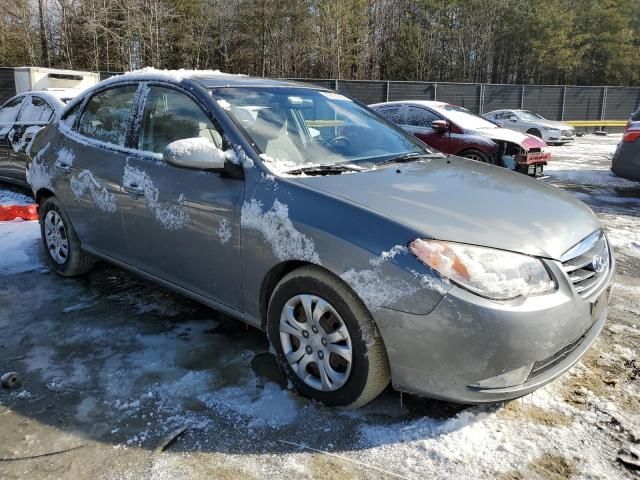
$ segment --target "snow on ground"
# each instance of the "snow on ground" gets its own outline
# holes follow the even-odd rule
[[[211,478],[350,478],[562,479],[566,478],[625,479],[633,474],[618,461],[619,452],[633,447],[640,437],[640,406],[638,348],[640,344],[640,237],[640,185],[608,176],[609,156],[618,138],[586,136],[571,146],[554,147],[546,181],[565,189],[588,203],[600,218],[618,255],[618,275],[606,330],[581,362],[562,378],[522,399],[492,406],[464,407],[385,391],[380,398],[356,412],[327,408],[293,394],[277,367],[264,334],[110,266],[100,265],[84,279],[62,279],[39,268],[37,222],[0,223],[0,273],[0,301],[4,307],[0,316],[0,372],[15,370],[23,376],[23,386],[13,391],[0,390],[1,457],[25,456],[82,445],[78,450],[38,459],[0,463],[0,478],[200,479]],[[153,451],[166,435],[180,427],[188,428],[164,453]],[[374,267],[394,254],[393,249],[372,262]],[[276,210],[261,207],[253,213],[265,215]],[[0,199],[17,195],[0,188]]]

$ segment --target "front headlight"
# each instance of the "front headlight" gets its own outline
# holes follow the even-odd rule
[[[556,128],[548,127],[544,127],[542,128],[546,131],[555,132],[559,132],[560,130]]]
[[[410,243],[410,250],[420,261],[457,285],[478,295],[495,300],[505,300],[523,296],[538,295],[556,290],[556,284],[541,261],[534,257],[495,249],[441,241],[418,239]]]

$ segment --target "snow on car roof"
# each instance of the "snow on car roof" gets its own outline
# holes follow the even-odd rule
[[[372,104],[368,106],[372,107],[376,107],[390,105],[405,105],[403,104],[419,105],[429,107],[441,107],[450,104],[446,102],[437,101],[417,100],[402,100],[400,101],[394,101],[378,103]]]

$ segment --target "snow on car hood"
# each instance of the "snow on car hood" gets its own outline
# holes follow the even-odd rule
[[[299,178],[294,181],[336,196],[377,212],[416,231],[417,236],[479,245],[557,259],[571,247],[601,227],[597,219],[588,207],[570,195],[542,182],[508,170],[456,157],[447,157],[408,164],[391,166],[359,173]],[[398,243],[409,242],[414,238],[398,238]]]
[[[477,129],[473,130],[476,134],[492,139],[490,140],[506,141],[515,143],[527,150],[533,148],[543,148],[547,146],[545,142],[537,137],[505,128],[484,128],[482,129]]]
[[[534,123],[537,125],[552,128],[560,130],[572,129],[573,127],[570,125],[564,122],[542,119]]]

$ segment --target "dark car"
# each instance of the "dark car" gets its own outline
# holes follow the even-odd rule
[[[640,105],[634,114],[633,113],[625,129],[622,140],[618,146],[612,158],[612,171],[617,175],[631,180],[640,181]]]
[[[399,101],[370,105],[374,110],[411,133],[432,147],[442,152],[501,166],[527,174],[536,176],[541,175],[544,166],[550,158],[550,154],[542,151],[547,145],[544,141],[534,136],[503,128],[494,123],[483,118],[462,107],[442,102],[428,101]]]
[[[22,93],[12,98],[0,107],[0,180],[28,187],[25,176],[26,150],[37,132],[51,121],[57,117],[68,101],[75,97],[78,92],[72,89],[55,89],[48,91]]]

